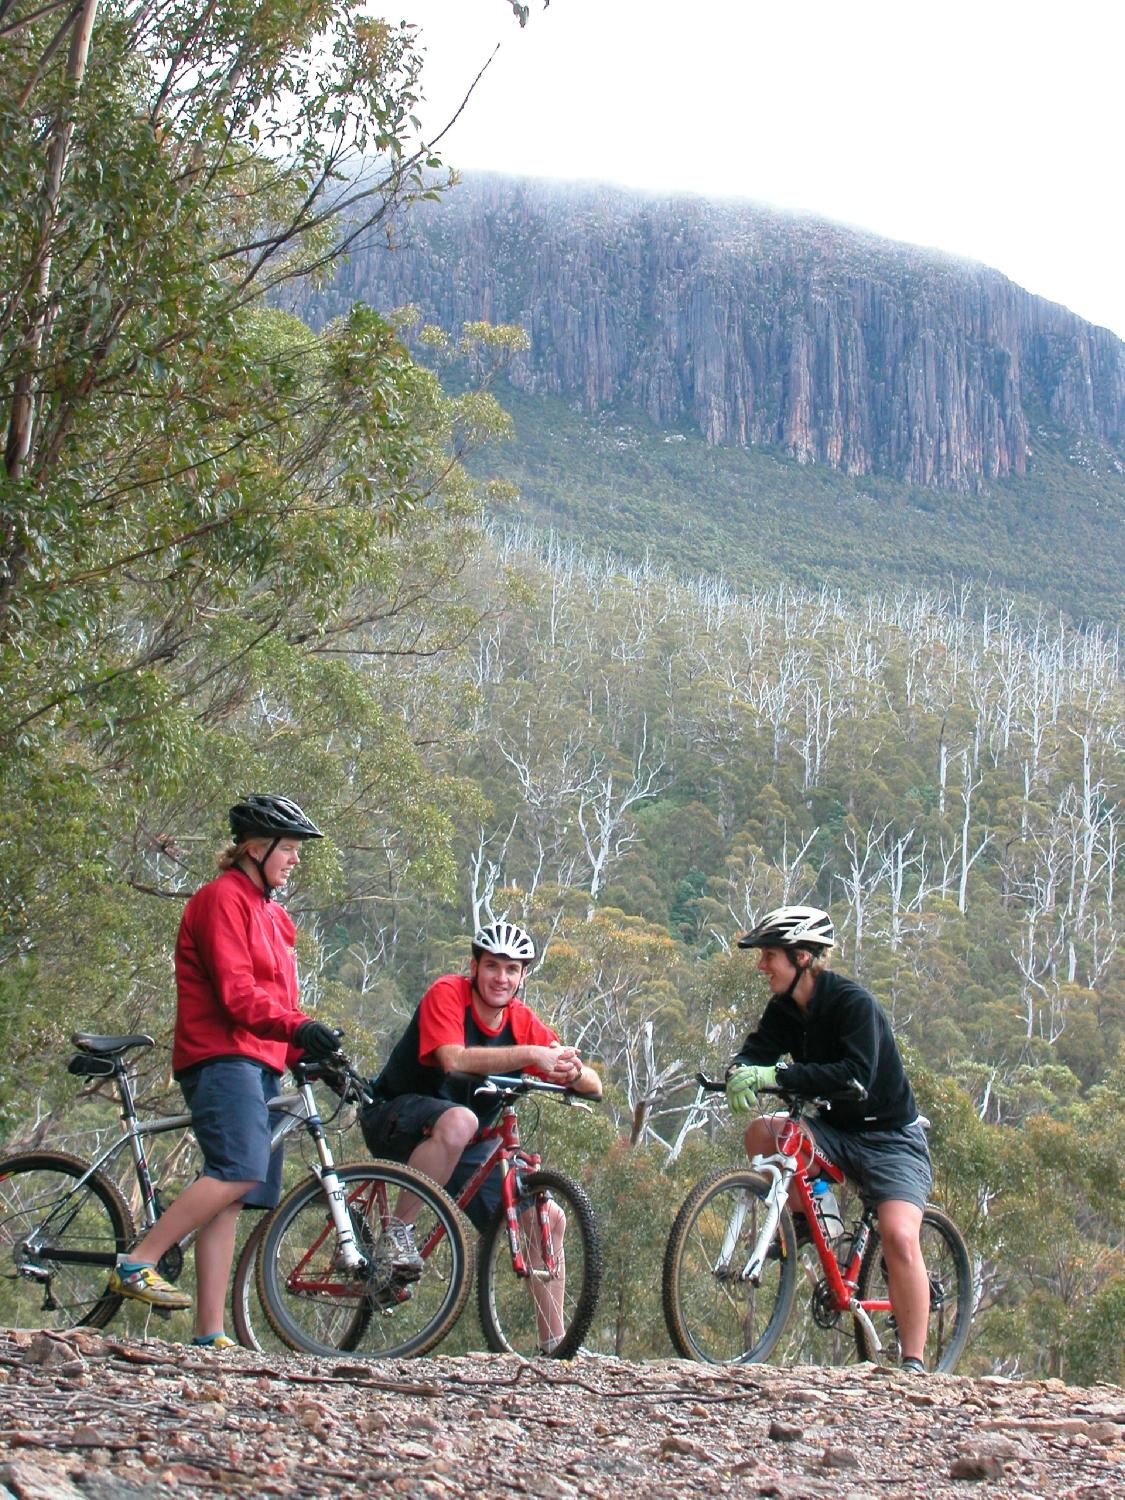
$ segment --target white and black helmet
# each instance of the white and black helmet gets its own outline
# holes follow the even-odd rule
[[[766,947],[801,948],[814,952],[831,947],[834,943],[834,929],[830,916],[819,908],[793,905],[775,909],[762,918],[752,929],[737,941],[740,948]]]
[[[536,946],[529,934],[517,925],[501,920],[484,927],[477,932],[472,943],[472,955],[478,959],[484,954],[515,959],[527,965],[536,959]]]

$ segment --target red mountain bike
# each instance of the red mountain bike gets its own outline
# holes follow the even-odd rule
[[[843,1238],[828,1242],[808,1175],[811,1166],[834,1184],[843,1184],[845,1174],[812,1143],[798,1125],[806,1106],[819,1102],[775,1088],[760,1091],[784,1099],[789,1117],[774,1154],[754,1157],[748,1167],[722,1168],[697,1184],[678,1211],[666,1249],[663,1278],[664,1315],[674,1346],[682,1356],[707,1362],[838,1363],[854,1358],[897,1364],[900,1352],[874,1209],[866,1209]],[[953,1221],[937,1207],[925,1207],[920,1240],[930,1286],[930,1319],[923,1359],[928,1370],[947,1372],[955,1367],[969,1335],[973,1306],[972,1278],[967,1246]],[[809,1243],[800,1246],[787,1199],[794,1186],[809,1227]],[[800,1285],[808,1291],[810,1319],[790,1327],[790,1316]],[[725,1084],[698,1075],[699,1086],[706,1092],[724,1092]]]
[[[540,1155],[527,1150],[520,1141],[515,1101],[532,1093],[581,1109],[591,1108],[581,1095],[566,1087],[529,1077],[494,1075],[480,1081],[476,1094],[494,1096],[501,1107],[499,1118],[479,1131],[476,1139],[493,1145],[455,1200],[464,1209],[499,1161],[503,1174],[500,1211],[483,1232],[478,1250],[478,1309],[485,1340],[491,1350],[531,1356],[544,1351],[559,1359],[577,1354],[595,1316],[602,1276],[601,1247],[592,1207],[583,1188],[567,1175],[542,1166]]]
[[[355,1288],[336,1269],[330,1223],[311,1185],[294,1189],[246,1242],[234,1279],[234,1326],[243,1345],[262,1347],[250,1289],[253,1268],[271,1327],[288,1347],[320,1354],[370,1351],[401,1355],[428,1352],[453,1328],[468,1297],[474,1260],[468,1226],[442,1189],[412,1170],[376,1160],[337,1169],[342,1181],[371,1179],[376,1167],[387,1183],[377,1202],[379,1229],[395,1221],[403,1192],[422,1198],[423,1209],[412,1225],[424,1269],[417,1282],[385,1289],[377,1300],[356,1297]],[[532,1093],[588,1110],[581,1094],[535,1078],[497,1076],[473,1078],[478,1093],[494,1096],[501,1109],[495,1122],[482,1128],[476,1138],[492,1148],[456,1198],[463,1209],[498,1162],[503,1172],[500,1209],[482,1234],[478,1252],[478,1305],[485,1341],[492,1351],[568,1358],[577,1352],[594,1318],[601,1284],[601,1248],[593,1211],[583,1187],[564,1174],[541,1165],[541,1158],[520,1143],[515,1101]],[[434,1213],[430,1200],[434,1195],[447,1206],[447,1215]],[[429,1194],[419,1194],[414,1178],[425,1184]]]

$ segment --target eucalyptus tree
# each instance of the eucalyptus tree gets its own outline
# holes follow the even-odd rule
[[[472,798],[425,763],[420,747],[448,730],[443,684],[409,665],[458,646],[477,619],[458,582],[482,500],[458,458],[502,423],[494,401],[473,389],[453,401],[409,355],[399,323],[358,306],[318,336],[279,309],[291,282],[320,275],[417,197],[434,195],[441,167],[415,122],[421,64],[412,27],[374,19],[357,0],[184,3],[127,0],[59,6],[7,0],[0,7],[0,140],[0,406],[6,445],[0,481],[0,791],[6,810],[0,896],[0,1023],[5,1055],[36,1056],[70,1026],[157,1024],[169,1009],[168,944],[182,896],[205,872],[231,794],[277,784],[308,801],[337,838],[312,866],[301,896],[331,926],[345,892],[390,908],[402,883],[451,890],[452,806]],[[519,336],[476,328],[460,351],[488,361]]]

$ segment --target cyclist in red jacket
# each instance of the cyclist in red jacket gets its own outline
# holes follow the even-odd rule
[[[767,978],[772,997],[757,1027],[748,1037],[727,1071],[727,1098],[733,1113],[748,1112],[754,1092],[768,1086],[831,1097],[857,1082],[865,1092],[862,1102],[835,1098],[827,1109],[801,1126],[859,1187],[866,1202],[876,1207],[892,1305],[898,1325],[903,1370],[924,1374],[922,1355],[928,1323],[930,1292],[920,1244],[920,1229],[933,1174],[924,1130],[887,1016],[867,990],[825,966],[835,938],[830,916],[818,908],[788,905],[771,912],[738,941],[741,948],[759,948],[758,970]],[[751,1122],[744,1137],[749,1156],[776,1152],[778,1121],[765,1115]]]
[[[244,1205],[270,1208],[279,1202],[282,1156],[270,1152],[271,1129],[267,1102],[278,1093],[281,1071],[298,1057],[323,1058],[338,1050],[338,1032],[305,1016],[298,1006],[293,920],[273,899],[299,863],[301,842],[323,835],[294,802],[275,795],[251,795],[230,808],[231,843],[219,856],[220,874],[190,897],[182,917],[175,952],[177,1003],[172,1068],[186,1099],[204,1164],[201,1175],[169,1206],[149,1233],[117,1261],[108,1286],[115,1293],[170,1310],[191,1307],[191,1299],[162,1277],[156,1268],[163,1254],[196,1229],[196,1343],[225,1348],[233,1343],[222,1330],[239,1210]]]

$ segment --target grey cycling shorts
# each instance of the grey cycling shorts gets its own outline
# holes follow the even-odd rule
[[[933,1176],[924,1127],[917,1121],[897,1129],[852,1132],[837,1129],[817,1117],[802,1121],[825,1154],[859,1185],[865,1206],[874,1207],[891,1200],[910,1202],[920,1208],[925,1208],[933,1183]]]

